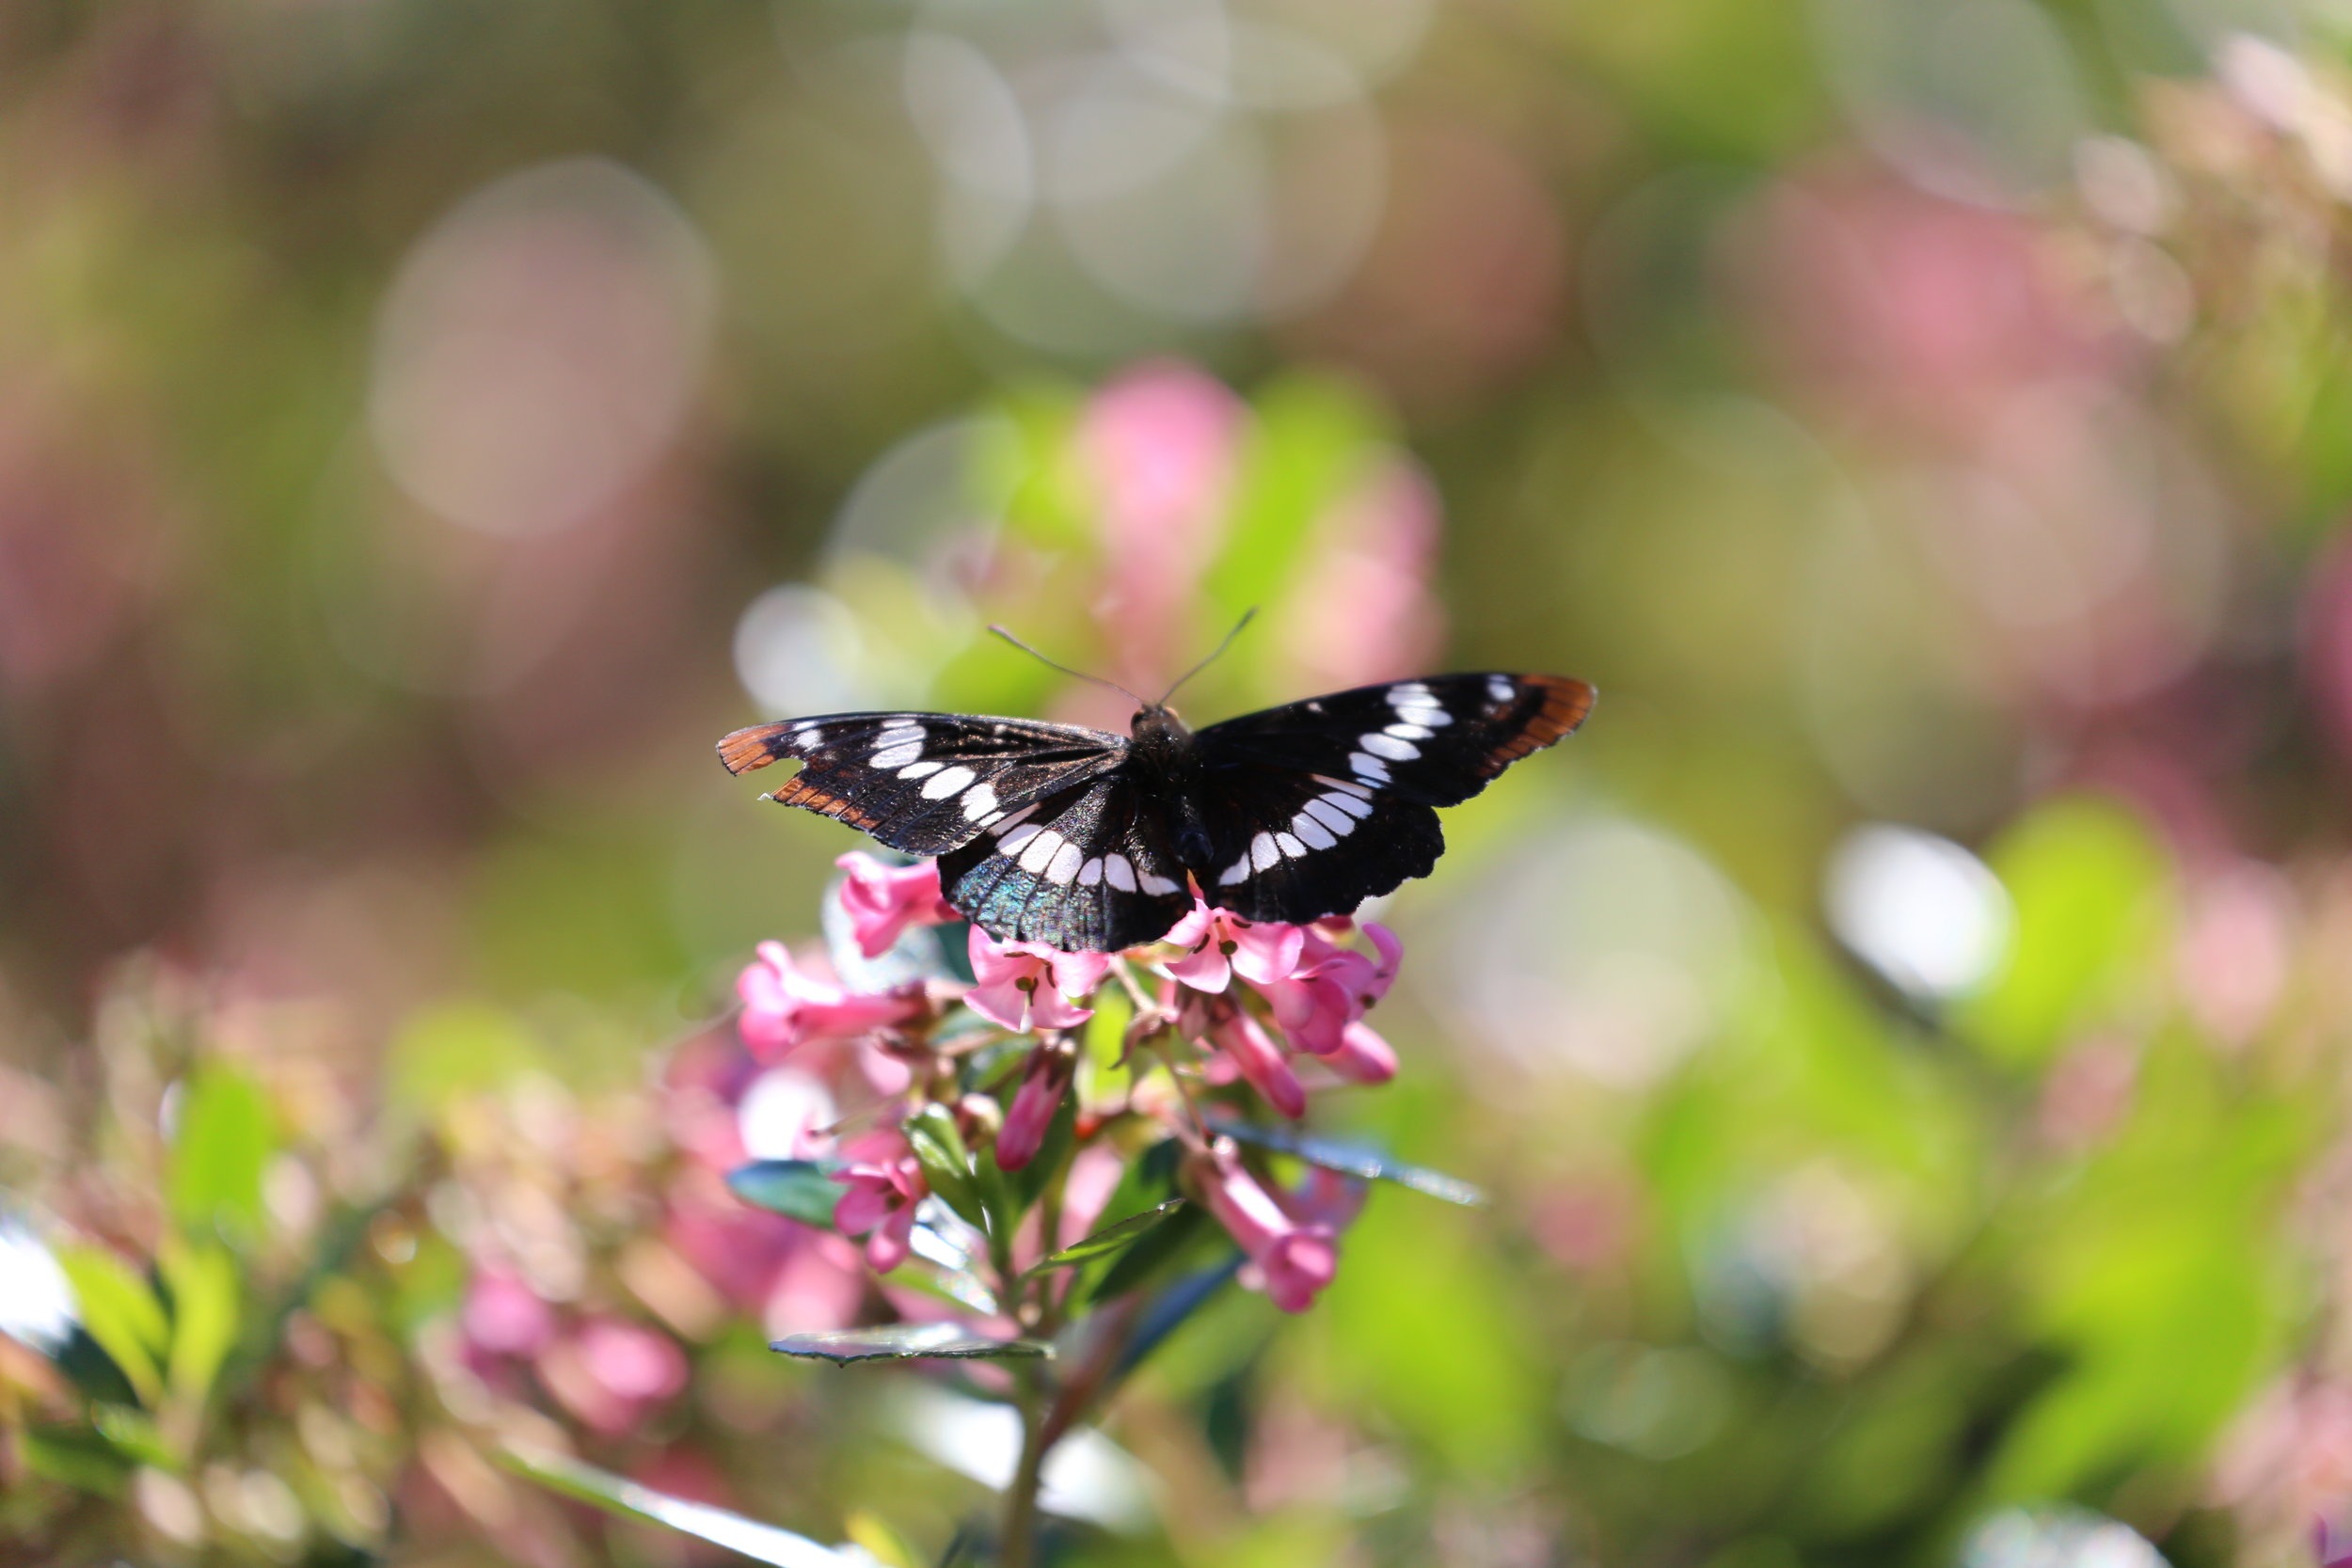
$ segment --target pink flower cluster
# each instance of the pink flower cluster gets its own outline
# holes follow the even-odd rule
[[[1037,1037],[1020,1067],[985,1096],[961,1096],[952,1107],[970,1142],[989,1144],[997,1168],[1016,1172],[1035,1160],[1075,1083],[1080,1053],[1068,1033],[1093,1018],[1092,996],[1117,974],[1144,1012],[1129,1038],[1170,1038],[1169,1070],[1211,1088],[1242,1082],[1286,1118],[1304,1116],[1313,1068],[1327,1081],[1373,1085],[1395,1075],[1396,1054],[1363,1017],[1390,990],[1402,954],[1394,935],[1375,923],[1360,927],[1369,950],[1348,944],[1358,927],[1346,918],[1298,926],[1254,922],[1200,901],[1159,942],[1123,955],[1061,952],[1033,942],[999,942],[974,926],[967,938],[973,982],[960,989],[943,981],[859,993],[805,967],[779,943],[765,943],[739,981],[740,1035],[755,1056],[768,1063],[803,1047],[854,1044],[909,1062],[906,1091],[880,1110],[878,1124],[841,1144],[835,1224],[845,1235],[865,1237],[867,1261],[884,1274],[905,1261],[929,1185],[898,1123],[940,1091],[946,1058],[927,1055],[930,1031],[956,1006],[1010,1035]],[[1185,1146],[1188,1184],[1248,1258],[1243,1279],[1292,1312],[1305,1308],[1336,1273],[1338,1236],[1355,1209],[1344,1184],[1322,1172],[1298,1194],[1271,1192],[1251,1174],[1230,1141],[1214,1138],[1186,1093],[1157,1098],[1130,1094],[1117,1111],[1159,1117]],[[960,919],[944,900],[934,862],[894,868],[862,853],[843,856],[841,900],[857,947],[869,958],[889,950],[909,928]]]

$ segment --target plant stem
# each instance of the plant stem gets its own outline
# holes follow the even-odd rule
[[[1033,1568],[1038,1511],[1037,1505],[1043,1461],[1051,1440],[1044,1432],[1046,1411],[1036,1370],[1024,1366],[1015,1369],[1023,1432],[1022,1449],[1012,1481],[1007,1493],[1005,1518],[999,1551],[999,1568]]]

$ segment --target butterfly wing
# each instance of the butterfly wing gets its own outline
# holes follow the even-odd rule
[[[1201,878],[1209,900],[1253,919],[1297,923],[1352,911],[1359,903],[1431,870],[1445,846],[1435,810],[1470,799],[1510,764],[1571,734],[1591,710],[1597,692],[1584,682],[1551,676],[1483,673],[1432,677],[1347,690],[1245,716],[1199,732],[1207,782],[1202,812],[1215,851],[1212,868]]]
[[[1118,768],[1127,755],[1126,738],[1089,728],[1018,720],[908,712],[830,715],[758,725],[734,732],[719,742],[719,756],[731,772],[744,774],[781,759],[799,758],[806,765],[770,798],[845,821],[896,850],[932,857],[962,846],[1032,804]]]
[[[1016,811],[940,860],[941,883],[949,902],[997,940],[1035,941],[1064,951],[1115,951],[1158,939],[1193,907],[1184,873],[1168,845],[1166,826],[1130,773],[1113,772]]]

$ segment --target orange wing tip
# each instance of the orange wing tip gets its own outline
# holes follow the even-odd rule
[[[1526,682],[1545,693],[1545,705],[1529,721],[1527,736],[1546,747],[1575,732],[1589,716],[1597,702],[1597,689],[1583,681],[1557,676],[1528,676]]]
[[[783,737],[788,727],[786,723],[768,723],[739,729],[723,737],[716,747],[719,758],[730,773],[739,775],[769,765],[784,753],[775,743]]]
[[[839,797],[816,787],[804,784],[801,777],[797,777],[768,798],[781,804],[796,806],[835,818],[862,830],[871,830],[878,825],[878,818]]]

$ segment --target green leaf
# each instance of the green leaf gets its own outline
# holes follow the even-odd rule
[[[136,1465],[101,1433],[83,1427],[34,1426],[24,1431],[21,1450],[28,1469],[54,1482],[111,1497],[119,1496]]]
[[[172,1334],[167,1370],[168,1386],[174,1397],[193,1403],[202,1401],[237,1336],[241,1291],[235,1260],[224,1246],[167,1246],[158,1259],[163,1280],[172,1298]]]
[[[846,1189],[832,1175],[842,1166],[839,1161],[770,1160],[754,1162],[735,1168],[726,1179],[730,1189],[745,1202],[818,1228],[832,1228],[834,1207]]]
[[[947,1108],[933,1104],[907,1119],[903,1131],[912,1150],[923,1169],[931,1191],[971,1225],[986,1227],[987,1218],[969,1153]]]
[[[167,1188],[172,1213],[183,1230],[192,1235],[210,1233],[216,1227],[246,1240],[260,1236],[263,1228],[262,1175],[278,1142],[274,1118],[259,1084],[238,1069],[213,1062],[198,1069],[185,1084],[169,1165]]]
[[[171,1338],[167,1312],[146,1282],[114,1253],[94,1246],[67,1246],[56,1249],[56,1260],[74,1289],[82,1326],[125,1377],[140,1401],[151,1406],[162,1390],[162,1366]]]
[[[667,1495],[560,1454],[512,1444],[496,1456],[502,1466],[542,1486],[612,1514],[647,1521],[713,1544],[776,1568],[856,1568],[861,1560],[793,1533],[720,1508]]]
[[[1990,848],[1989,862],[2008,890],[2016,911],[2010,960],[1982,991],[1955,1009],[1954,1022],[1996,1059],[2022,1067],[2042,1063],[2071,1036],[2130,992],[2157,952],[2168,911],[2169,865],[2164,850],[2144,824],[2127,809],[2106,800],[2081,797],[2054,800],[2034,810]]]
[[[1464,1206],[1482,1206],[1488,1200],[1481,1189],[1463,1180],[1406,1163],[1370,1147],[1246,1122],[1222,1119],[1210,1122],[1212,1131],[1247,1144],[1293,1156],[1318,1166],[1360,1179],[1384,1180],[1445,1201]]]
[[[1053,1354],[1050,1345],[1035,1339],[993,1339],[975,1336],[965,1324],[944,1323],[900,1323],[866,1328],[789,1335],[771,1343],[771,1349],[796,1357],[825,1359],[841,1365],[868,1360],[955,1359],[1046,1359]]]
[[[1123,1294],[1147,1282],[1165,1266],[1189,1250],[1193,1243],[1215,1229],[1204,1209],[1188,1203],[1162,1224],[1152,1227],[1114,1258],[1088,1293],[1089,1303],[1101,1303]]]
[[[1186,1206],[1186,1199],[1177,1197],[1100,1229],[1039,1261],[1028,1272],[1030,1275],[1083,1264],[1123,1251]]]

